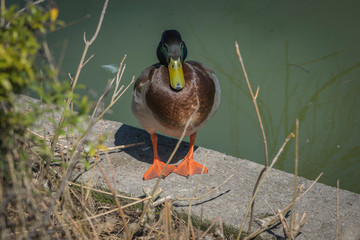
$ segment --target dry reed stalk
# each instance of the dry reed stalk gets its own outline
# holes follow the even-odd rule
[[[90,178],[88,182],[88,187],[90,187],[92,183],[92,180],[95,169],[99,155],[99,149],[100,149],[98,145],[97,148],[97,149],[94,162],[91,173]],[[100,121],[99,128],[98,140],[98,144],[100,144],[100,140],[102,133],[102,121]],[[85,198],[87,200],[89,196],[90,192],[91,191],[87,191]],[[95,111],[94,112],[95,114]]]
[[[265,166],[260,172],[257,180],[254,186],[253,193],[252,193],[254,197],[254,195],[258,186],[260,180],[262,176],[266,170],[268,166],[268,156],[267,141],[266,136],[262,122],[261,117],[257,103],[257,99],[259,91],[259,86],[258,86],[255,94],[253,93],[251,85],[249,80],[247,74],[243,61],[239,48],[237,41],[235,41],[235,44],[236,52],[238,56],[245,78],[251,97],[254,105],[259,124],[263,140],[264,147],[265,161]],[[252,204],[251,209],[249,224],[248,233],[252,232],[251,231],[253,215],[255,200],[254,200]]]
[[[281,223],[283,227],[284,232],[286,237],[286,239],[292,239],[290,240],[294,239],[291,237],[291,230],[290,230],[286,221],[286,219],[284,219],[282,212],[281,213],[280,209],[276,210],[278,211],[278,215],[280,219]]]
[[[336,222],[336,227],[335,240],[337,240],[339,235],[339,226],[340,220],[339,205],[339,200],[340,202],[339,197],[340,199],[339,192],[339,180],[337,180],[337,207]]]
[[[75,192],[70,188],[70,191],[72,194],[78,201],[82,207],[86,212],[84,213],[85,217],[85,220],[88,221],[89,224],[93,231],[93,235],[95,239],[98,239],[98,235],[96,229],[93,224],[92,222],[92,218],[90,218],[87,214],[91,214],[89,215],[92,217],[94,216],[88,208],[86,207],[85,202],[83,198],[83,191],[81,192],[82,194],[80,195],[82,195],[81,199],[77,196]],[[99,221],[98,223],[100,223]]]
[[[221,219],[218,215],[212,222],[205,232],[202,234],[200,238],[204,238],[206,235],[211,229],[215,224],[216,222],[221,220]]]
[[[145,227],[149,229],[150,229],[150,231],[146,237],[145,239],[149,239],[151,234],[153,231],[157,231],[156,228],[160,223],[162,221],[163,217],[163,215],[161,215],[160,214],[159,219],[155,224],[154,226],[148,226],[148,224],[145,224],[144,228]],[[151,196],[147,196],[150,198],[151,200]]]
[[[147,238],[144,239],[147,239],[151,237],[149,237],[152,232],[155,232],[159,235],[166,236],[164,235],[167,235],[163,232],[159,230],[154,227],[151,226],[147,224],[146,223],[144,227],[150,229],[150,231]],[[163,220],[162,218],[162,214],[160,219]],[[158,239],[160,239],[162,238],[159,238],[159,236],[158,237]],[[158,225],[157,223],[156,226]]]
[[[71,91],[74,92],[81,71],[84,66],[84,64],[85,58],[89,48],[93,43],[97,37],[98,34],[101,28],[102,23],[105,15],[108,3],[109,0],[105,0],[103,7],[103,9],[95,32],[90,41],[89,42],[86,38],[86,32],[84,32],[84,39],[85,45],[82,56],[79,63],[76,73],[75,77],[73,80],[72,87]],[[72,101],[72,93],[68,99],[67,99],[65,108],[63,111],[58,124],[57,129],[59,129],[63,122],[65,118],[65,113],[67,109]],[[52,140],[53,146],[52,145],[52,150],[54,153],[54,149],[58,140],[59,132],[60,131],[56,131],[54,136]]]
[[[78,141],[74,147],[74,152],[69,161],[69,166],[67,170],[66,171],[65,175],[62,180],[55,195],[55,196],[50,204],[50,207],[46,215],[46,218],[49,222],[51,214],[55,205],[56,200],[60,197],[63,192],[72,173],[76,165],[78,164],[81,153],[81,147],[85,144],[85,140],[90,131],[95,124],[94,119],[89,123],[89,124],[82,138]]]
[[[119,201],[116,196],[116,194],[112,187],[112,186],[103,169],[101,165],[102,164],[98,164],[98,168],[99,168],[101,172],[104,177],[105,181],[106,181],[110,190],[111,191],[117,206],[122,220],[124,225],[126,236],[128,240],[132,239],[127,225],[127,222]]]
[[[78,138],[76,143],[73,148],[73,154],[70,159],[70,163],[65,176],[58,189],[54,198],[54,200],[59,198],[63,191],[66,185],[67,180],[68,180],[72,173],[79,160],[80,154],[80,148],[85,144],[85,140],[87,135],[92,128],[96,123],[114,103],[112,103],[108,108],[101,112],[97,118],[93,118],[87,127],[84,134]],[[89,41],[86,40],[86,32],[84,35],[85,47],[83,53],[72,87],[72,91],[74,91],[75,86],[81,70],[84,65],[84,60],[89,46],[93,43],[96,38],[101,26],[104,16],[108,2],[108,0],[105,0],[104,6],[102,11],[97,29],[91,40]],[[54,150],[58,140],[59,135],[59,131],[56,131],[52,139],[52,150]],[[98,102],[98,106],[104,99],[104,98],[111,89],[111,84],[108,84],[102,96]],[[59,121],[58,128],[64,120],[64,114],[66,110],[65,108]],[[117,97],[115,101],[117,101],[121,95],[125,92],[133,81],[127,87],[127,88],[120,93]],[[47,214],[46,219],[50,219],[52,209],[51,207]],[[67,103],[67,109],[72,99],[73,98],[69,97]],[[51,204],[52,208],[54,206],[54,201]],[[98,107],[96,110],[97,114],[99,112]]]
[[[6,159],[8,160],[10,176],[13,183],[13,189],[16,194],[15,195],[16,201],[15,199],[15,204],[14,208],[17,209],[19,218],[20,220],[20,229],[17,231],[24,232],[26,236],[24,237],[29,238],[28,232],[26,229],[25,211],[24,213],[25,208],[23,204],[23,198],[22,200],[20,193],[23,192],[19,189],[21,189],[21,180],[20,182],[17,176],[17,172],[15,171],[15,167],[14,158],[16,159],[20,159],[17,152],[14,150],[10,151],[12,152],[7,153]],[[22,162],[24,161],[20,161],[20,165]],[[16,228],[18,227],[17,225]]]
[[[97,240],[99,239],[97,231],[94,225],[90,220],[87,214],[85,213],[84,212],[85,218],[89,223],[90,226],[93,231],[92,236]]]
[[[298,167],[298,150],[299,132],[299,120],[297,117],[296,121],[295,138],[295,158],[294,181],[294,188],[293,205],[291,211],[290,225],[290,229],[294,229],[294,214],[295,210],[296,198],[298,193],[297,191],[298,185],[297,187]],[[296,236],[291,236],[294,237]]]
[[[195,195],[201,182],[203,175],[203,174],[207,160],[207,153],[205,159],[203,166],[199,179],[196,186],[195,187],[193,192],[192,195],[191,199],[189,201],[188,218],[188,225],[186,234],[187,238],[188,239],[189,239],[190,229],[190,224],[189,224],[191,221],[191,212],[192,202],[195,197]]]
[[[258,191],[262,185],[265,181],[269,172],[277,161],[278,159],[278,158],[284,149],[286,145],[293,136],[294,138],[294,134],[292,133],[288,135],[283,144],[280,148],[278,152],[272,161],[271,165],[268,167],[264,174],[263,179],[262,177],[257,188],[256,189],[244,215],[244,217],[238,234],[237,239],[238,240],[239,240],[248,214],[253,202],[254,201]]]
[[[244,238],[244,240],[251,239],[255,237],[276,223],[279,216],[276,214],[264,224],[265,225],[259,228],[249,235]],[[301,195],[296,198],[296,201],[300,200],[303,197],[309,192],[318,181],[323,174],[323,172],[319,174],[319,175],[309,187],[308,189],[304,191]],[[293,200],[292,202],[282,209],[281,212],[284,214],[289,211],[293,204]],[[299,192],[302,188],[302,185],[301,185],[298,190]]]
[[[190,228],[192,235],[192,239],[195,240],[196,240],[196,236],[193,226],[192,222],[190,220]]]
[[[79,222],[85,221],[98,218],[112,213],[118,211],[119,211],[118,207],[115,208],[106,212],[94,215],[91,217],[89,217],[86,219],[79,220]],[[134,202],[121,206],[121,209],[125,209],[131,206],[133,206],[140,203],[144,202],[150,199],[151,199],[150,195],[149,197],[144,198]]]
[[[143,144],[146,142],[139,142],[141,143],[136,143],[130,144],[120,145],[113,147],[109,147],[105,150],[106,149],[98,149],[101,151],[99,152],[104,151],[109,152],[117,150],[122,149],[138,146]]]
[[[72,194],[78,201],[85,211],[93,217],[93,215],[91,211],[87,208],[83,199],[83,197],[79,198],[73,189],[69,188],[71,189],[69,189]],[[88,218],[91,219],[93,218]]]
[[[125,93],[135,80],[135,76],[133,76],[131,81],[124,89],[124,85],[122,85],[119,89],[119,85],[123,75],[123,73],[126,67],[126,64],[123,65],[124,62],[126,57],[126,53],[125,55],[119,66],[116,77],[113,78],[109,84],[111,87],[115,81],[115,88],[112,95],[111,100],[108,106],[103,110],[101,114],[97,117],[96,122],[101,118],[102,118],[105,113],[118,101],[121,96]],[[99,100],[93,112],[92,117],[94,117],[97,110],[98,110],[99,102],[102,101],[105,96],[104,93],[99,99]]]
[[[68,182],[69,185],[74,185],[80,187],[84,187],[82,188],[88,189],[92,191],[98,192],[103,194],[112,195],[111,191],[110,193],[108,192],[97,189],[90,187],[85,186],[80,184],[69,181]],[[140,198],[130,197],[124,195],[116,194],[117,197],[120,198],[131,200],[137,201],[141,200]]]
[[[128,144],[120,145],[113,147],[108,147],[105,149],[99,149],[99,152],[109,152],[122,149],[138,146],[143,144],[146,142],[140,142],[138,143]],[[58,142],[68,142],[67,139],[60,139],[60,136],[57,144],[60,148],[69,149],[73,148],[70,146],[73,144],[69,144],[65,145]],[[36,132],[29,129],[28,131],[33,135],[48,142],[50,142],[51,139],[50,139],[45,136],[41,135]],[[35,152],[33,153],[39,157],[41,157]],[[47,136],[51,136],[50,134]],[[31,148],[29,148],[30,150],[31,152]]]
[[[165,204],[163,213],[165,217],[165,233],[166,239],[171,239],[172,234],[171,227],[171,214],[169,201],[165,200]]]

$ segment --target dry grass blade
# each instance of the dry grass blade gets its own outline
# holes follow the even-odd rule
[[[160,215],[159,219],[154,226],[150,227],[149,224],[145,224],[144,228],[145,227],[151,230],[149,232],[145,239],[150,239],[150,235],[151,235],[153,231],[157,231],[156,229],[158,225],[159,225],[163,218],[163,215]],[[148,197],[151,199],[151,196]]]
[[[171,209],[170,205],[171,205],[168,200],[165,200],[164,212],[165,218],[165,229],[166,239],[171,239],[172,233],[172,228],[171,213]]]
[[[85,45],[81,59],[78,66],[76,74],[73,80],[72,87],[72,92],[74,91],[81,72],[82,68],[84,64],[85,58],[89,48],[95,40],[96,39],[101,27],[104,17],[108,4],[109,0],[105,0],[103,8],[98,24],[97,28],[93,36],[90,41],[87,41],[85,31],[84,34],[84,39]],[[66,102],[66,106],[62,113],[58,124],[57,129],[59,129],[65,119],[65,114],[71,103],[73,94],[71,94],[69,98],[68,98]],[[58,140],[59,132],[60,131],[56,131],[56,133],[53,138],[52,141],[53,145],[52,147],[52,151],[54,151],[54,149]]]
[[[290,231],[287,223],[283,216],[282,211],[281,213],[280,209],[276,210],[278,211],[278,215],[280,219],[280,221],[283,227],[284,233],[286,237],[286,239],[294,239],[291,237],[291,233]]]
[[[81,150],[82,146],[87,142],[85,141],[91,130],[95,124],[95,119],[92,119],[81,138],[80,137],[74,147],[74,152],[69,161],[69,166],[63,179],[62,180],[53,200],[51,203],[50,207],[46,215],[46,219],[49,220],[55,204],[55,201],[60,197],[63,192],[66,185],[75,167],[78,163],[81,155]]]
[[[122,220],[124,225],[126,235],[128,240],[130,240],[131,239],[129,229],[128,231],[127,223],[125,217],[125,216],[122,209],[119,201],[116,196],[115,192],[112,187],[112,186],[103,169],[101,165],[102,164],[98,164],[98,168],[99,168],[107,183],[110,190],[111,191],[117,206]]]
[[[89,188],[92,184],[92,181],[96,165],[99,157],[99,153],[100,149],[99,146],[101,142],[100,139],[102,135],[102,122],[101,120],[99,126],[98,143],[99,145],[97,146],[95,158],[91,173],[90,178],[88,182],[88,186]],[[87,191],[85,198],[87,200],[90,194],[90,191]],[[94,112],[93,115],[95,112],[94,110]],[[99,104],[99,101],[98,102]]]
[[[123,86],[118,91],[118,87],[122,78],[122,73],[119,77],[119,73],[120,71],[123,73],[125,69],[125,64],[123,68],[123,64],[126,58],[126,53],[122,60],[118,69],[118,73],[116,77],[115,77],[110,81],[109,85],[112,86],[115,81],[115,88],[112,95],[110,104],[109,105],[103,112],[106,113],[106,112],[113,104],[117,102],[118,98],[116,100],[115,97],[120,94],[121,91]],[[94,117],[100,105],[100,103],[105,96],[106,95],[102,94],[99,99],[95,107],[93,112],[92,117]],[[100,119],[102,116],[103,115],[100,115]],[[129,87],[131,84],[130,82]]]
[[[294,229],[294,219],[295,205],[297,196],[297,192],[298,186],[297,187],[298,167],[298,149],[299,131],[299,119],[296,119],[295,139],[295,158],[294,181],[294,188],[293,205],[291,210],[290,227],[292,229]]]
[[[219,215],[218,217],[216,217],[206,231],[202,234],[200,238],[204,238],[206,235],[214,225],[216,222],[220,220],[220,219]]]
[[[94,226],[93,222],[92,224],[92,219],[88,217],[88,215],[86,214],[90,214],[93,218],[93,214],[91,212],[86,206],[83,200],[84,199],[80,200],[80,199],[75,192],[71,189],[70,190],[73,195],[78,201],[81,205],[83,209],[85,209],[87,213],[85,213],[84,212],[85,218],[85,220],[88,221],[89,224],[93,231],[93,235],[95,239],[99,239],[98,236],[96,229]]]
[[[278,159],[278,158],[284,149],[286,145],[293,136],[294,138],[294,134],[292,132],[285,140],[283,144],[274,158],[271,164],[264,174],[263,179],[262,177],[257,188],[256,189],[244,215],[242,223],[240,228],[239,233],[237,237],[237,240],[239,240],[248,214],[254,200],[258,191],[266,179],[269,172],[277,161]]]
[[[256,100],[259,92],[259,86],[257,89],[256,94],[253,93],[251,85],[249,80],[247,74],[243,61],[239,48],[238,44],[239,43],[235,42],[236,52],[238,56],[245,78],[249,91],[251,95],[252,99],[255,109],[259,123],[261,131],[264,144],[265,164],[265,166],[268,166],[268,157],[267,142],[265,133],[261,118],[261,117]]]
[[[105,150],[106,149],[99,149],[100,152],[104,151],[109,152],[117,150],[122,149],[138,146],[143,144],[146,142],[139,142],[141,143],[136,143],[123,145],[119,145],[114,147],[110,147]]]
[[[276,223],[279,216],[276,214],[270,219],[261,227],[256,230],[251,234],[245,237],[244,240],[251,239],[255,237],[263,232],[271,226],[275,224]],[[296,201],[300,200],[303,197],[309,192],[318,181],[323,174],[324,173],[320,173],[319,175],[309,187],[308,189],[304,191],[301,195],[296,198]],[[293,201],[280,211],[284,214],[289,211],[293,204]],[[299,188],[299,192],[301,190],[302,186]]]
[[[259,92],[260,87],[258,86],[255,94],[253,93],[251,85],[249,80],[247,74],[239,48],[238,44],[239,43],[235,42],[236,53],[237,53],[245,78],[248,87],[255,109],[259,124],[263,140],[264,148],[265,162],[265,166],[261,171],[255,184],[253,191],[253,197],[258,187],[259,182],[263,174],[266,170],[268,166],[268,156],[267,141],[266,136],[261,118],[261,117],[257,103],[257,99]],[[248,233],[251,233],[253,215],[255,200],[254,200],[251,207],[250,219],[249,224]]]
[[[191,212],[192,202],[195,195],[201,182],[203,175],[204,170],[206,165],[207,159],[207,153],[205,159],[203,166],[199,179],[195,188],[193,192],[192,197],[189,201],[188,218],[188,225],[186,235],[189,240],[190,228],[191,216]]]
[[[92,191],[104,194],[111,195],[113,194],[110,192],[108,192],[97,189],[86,186],[76,183],[69,181],[68,180],[68,184],[71,186],[72,185],[80,187],[91,190]],[[116,194],[116,197],[125,199],[137,201],[141,200],[140,198],[130,197],[123,195]]]
[[[337,207],[336,222],[336,227],[335,240],[337,240],[338,239],[339,231],[340,214],[339,211],[339,197],[340,199],[339,192],[339,180],[337,180]]]
[[[93,217],[88,217],[87,219],[79,220],[82,221],[86,221],[90,219],[94,219],[97,218],[110,214],[114,212],[119,211],[118,207],[113,209],[106,212],[95,215],[91,216]],[[127,208],[135,205],[146,201],[152,198],[149,196],[134,202],[121,206],[121,209],[125,209]]]

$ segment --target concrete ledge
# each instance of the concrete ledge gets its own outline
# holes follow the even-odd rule
[[[199,196],[222,183],[227,177],[234,173],[239,172],[220,188],[203,199],[193,202],[192,212],[199,216],[203,206],[204,218],[212,219],[219,215],[225,223],[236,226],[240,225],[247,206],[250,200],[254,184],[263,166],[249,161],[233,157],[208,149],[198,147],[194,154],[194,158],[201,163],[207,158],[207,165],[209,172],[203,176],[202,182],[196,195]],[[142,186],[153,187],[157,180],[143,181],[142,176],[152,162],[152,148],[148,133],[142,130],[118,122],[106,121],[103,124],[103,132],[109,135],[106,145],[109,147],[118,145],[136,143],[145,141],[144,145],[126,149],[122,152],[110,154],[112,167],[108,164],[104,156],[100,158],[102,166],[109,176],[115,189],[137,196],[143,195]],[[317,183],[311,191],[296,204],[296,211],[306,212],[309,220],[303,228],[300,236],[296,239],[331,239],[335,238],[336,220],[336,188]],[[275,169],[270,172],[267,180],[262,187],[258,195],[255,208],[255,218],[273,214],[268,205],[275,211],[284,207],[291,202],[293,194],[293,175]],[[344,235],[344,239],[360,239],[360,195],[344,190],[340,190],[340,230]],[[160,182],[160,186],[164,191],[163,195],[190,197],[200,176],[192,176],[187,179],[175,174],[171,174]],[[163,161],[167,160],[178,140],[159,135],[159,155]],[[180,161],[187,154],[189,143],[182,143],[172,163]],[[93,186],[107,187],[107,185],[100,171],[95,169]],[[90,171],[83,173],[77,181],[84,183],[88,181],[90,176]],[[308,188],[313,182],[299,177],[299,184],[304,184],[304,190]],[[283,237],[282,228],[279,226],[271,230],[276,236]],[[179,202],[176,206],[187,211],[188,202]]]
[[[230,175],[237,172],[237,174],[221,187],[201,200],[193,202],[192,213],[199,216],[202,208],[204,217],[210,219],[220,216],[225,223],[235,226],[240,225],[251,196],[256,179],[263,166],[249,161],[230,156],[208,149],[197,147],[193,157],[202,164],[206,158],[209,172],[204,175],[198,191],[195,195],[199,196],[222,183]],[[157,180],[143,181],[142,176],[152,162],[152,149],[149,135],[143,130],[117,122],[105,121],[102,124],[102,133],[108,136],[105,145],[109,147],[125,144],[144,142],[146,144],[126,149],[120,152],[110,154],[111,162],[111,167],[104,156],[100,156],[100,163],[106,172],[114,188],[137,197],[143,195],[142,186],[153,187]],[[317,183],[311,191],[296,204],[296,211],[307,213],[308,220],[297,239],[334,239],[336,226],[336,188]],[[273,213],[270,207],[275,211],[284,207],[291,202],[293,195],[293,175],[273,169],[258,194],[255,207],[255,217],[262,217]],[[360,195],[344,190],[340,190],[340,231],[343,235],[343,239],[360,239]],[[167,178],[161,180],[160,186],[164,191],[163,195],[191,197],[200,175],[185,178],[171,173]],[[167,160],[178,140],[159,135],[159,155],[163,161]],[[180,162],[187,152],[190,144],[183,142],[175,156],[172,163]],[[94,173],[93,182],[94,187],[108,187],[100,171],[96,169]],[[78,182],[87,183],[92,171],[86,171],[75,177]],[[284,237],[281,226],[273,227],[270,232],[280,239]],[[311,185],[312,181],[299,177],[299,184],[304,184],[304,191]],[[188,202],[178,202],[177,208],[187,210]],[[98,124],[94,128],[94,135],[97,134]],[[259,226],[254,222],[254,228]]]

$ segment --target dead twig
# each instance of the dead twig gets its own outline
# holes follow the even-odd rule
[[[101,165],[102,164],[98,164],[98,168],[99,168],[101,172],[104,177],[105,181],[106,181],[111,192],[113,196],[115,201],[118,208],[119,213],[124,225],[126,235],[128,240],[130,240],[131,239],[129,230],[128,229],[127,222],[121,206],[119,201],[116,196],[115,192],[112,187],[112,186],[103,169]]]
[[[235,42],[236,53],[237,53],[245,78],[251,97],[254,105],[259,124],[263,140],[264,147],[265,161],[265,166],[261,171],[255,184],[253,191],[253,196],[254,196],[260,180],[263,174],[266,170],[268,166],[268,158],[267,141],[266,136],[262,122],[261,117],[257,103],[257,99],[260,87],[258,86],[255,95],[253,92],[247,74],[243,61],[239,48],[238,44],[239,43]],[[249,223],[248,233],[252,232],[251,231],[253,215],[255,200],[254,200],[251,207],[251,211]]]
[[[214,225],[215,223],[221,219],[218,215],[212,222],[211,224],[206,231],[202,234],[200,238],[204,238],[206,235]]]
[[[96,39],[101,27],[108,4],[109,0],[105,0],[105,1],[101,15],[98,24],[97,28],[93,36],[90,41],[86,41],[86,34],[84,31],[84,39],[85,45],[81,59],[78,66],[76,74],[73,80],[72,87],[72,92],[74,92],[81,71],[84,64],[85,58],[89,48],[95,40]],[[70,94],[70,97],[67,99],[65,108],[64,109],[60,118],[60,120],[57,126],[57,130],[61,127],[63,123],[65,118],[65,114],[71,103],[73,98],[73,94]],[[59,132],[60,131],[56,131],[52,141],[53,146],[52,147],[52,151],[54,151],[54,149],[58,140]]]
[[[191,221],[191,210],[193,198],[194,198],[200,184],[203,176],[203,174],[207,160],[207,153],[205,159],[203,166],[201,173],[201,174],[197,183],[196,187],[195,187],[192,195],[192,199],[189,200],[188,218],[188,225],[186,234],[187,238],[188,239],[189,239],[190,229],[190,224],[189,224]]]
[[[69,186],[73,185],[76,186],[81,187],[85,189],[89,189],[89,190],[103,194],[110,195],[112,195],[112,193],[90,187],[86,186],[76,183],[69,181],[68,182]],[[125,199],[130,200],[138,201],[141,200],[140,198],[130,197],[122,195],[116,194],[116,197]]]
[[[295,163],[294,176],[294,190],[293,203],[291,211],[290,224],[290,229],[294,229],[294,218],[296,199],[296,198],[298,194],[297,188],[298,189],[297,183],[298,171],[298,149],[299,131],[299,120],[297,117],[296,121],[295,138]],[[292,235],[291,235],[291,237],[296,237]]]
[[[340,199],[339,192],[339,180],[337,180],[337,207],[336,222],[336,227],[335,240],[337,240],[339,235],[339,226],[340,220],[339,205],[339,197]]]
[[[92,129],[96,122],[94,118],[93,118],[87,127],[84,133],[81,138],[79,138],[74,147],[74,152],[70,159],[68,168],[63,179],[62,180],[53,200],[50,205],[50,207],[46,215],[46,219],[49,220],[56,202],[59,198],[63,192],[64,189],[75,167],[78,163],[81,155],[83,146],[86,144],[86,139],[89,134],[91,129]],[[109,87],[107,87],[105,91],[105,92],[109,92]]]
[[[265,223],[261,227],[256,230],[251,234],[245,237],[244,240],[251,239],[255,237],[263,232],[271,226],[275,224],[278,220],[278,214],[276,214]],[[318,181],[323,174],[323,172],[319,174],[319,175],[309,187],[308,189],[304,191],[301,195],[296,198],[296,201],[300,200],[303,197],[309,192]],[[284,214],[290,210],[290,209],[293,205],[293,200],[292,202],[282,209],[281,212]],[[302,190],[302,186],[300,186],[298,191]]]
[[[283,144],[276,155],[272,161],[271,165],[267,169],[264,174],[264,177],[262,178],[261,179],[258,186],[255,191],[251,200],[244,215],[242,223],[237,237],[237,240],[239,240],[248,214],[254,200],[258,191],[266,179],[267,176],[269,172],[277,161],[278,159],[278,158],[284,149],[286,145],[293,136],[294,138],[294,134],[292,133],[288,135]]]

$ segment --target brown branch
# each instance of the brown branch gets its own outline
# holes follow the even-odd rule
[[[211,224],[205,232],[201,235],[200,239],[204,238],[206,235],[214,225],[217,221],[221,221],[221,219],[218,215],[212,222]]]
[[[256,196],[258,191],[266,179],[267,176],[269,172],[277,161],[278,159],[278,158],[283,151],[286,145],[293,136],[294,134],[292,133],[288,135],[283,144],[280,148],[278,152],[272,161],[271,165],[267,169],[264,174],[264,177],[262,178],[261,179],[258,186],[255,191],[251,200],[244,215],[242,223],[238,234],[237,239],[238,240],[240,239],[241,233],[243,228],[248,214],[253,202],[254,202]]]
[[[276,214],[270,219],[261,227],[256,230],[251,234],[245,237],[244,240],[253,238],[260,234],[277,222],[278,214]],[[319,174],[319,175],[310,186],[307,190],[304,191],[301,195],[296,198],[296,201],[300,200],[303,197],[309,192],[318,181],[323,174],[323,172]],[[281,210],[283,214],[290,210],[293,204],[293,201]],[[299,190],[301,190],[302,186],[301,187],[300,185]]]
[[[262,122],[260,113],[258,107],[257,103],[257,99],[259,91],[260,88],[258,87],[255,94],[253,92],[247,74],[242,58],[239,48],[238,44],[239,43],[235,42],[236,52],[238,56],[245,78],[249,91],[251,95],[252,99],[255,109],[259,124],[263,140],[264,147],[265,161],[265,166],[261,171],[259,175],[253,190],[253,197],[258,187],[258,184],[263,174],[266,170],[268,166],[268,153],[266,136]],[[252,202],[251,208],[250,219],[249,223],[248,232],[249,234],[251,231],[252,223],[254,208],[255,201]]]
[[[252,99],[255,109],[259,123],[262,135],[264,145],[265,163],[266,168],[268,165],[268,157],[267,142],[265,133],[261,118],[257,103],[257,101],[256,100],[259,92],[259,88],[258,86],[255,96],[254,94],[251,87],[244,64],[242,58],[239,48],[238,44],[239,43],[235,42],[236,52],[238,56],[245,78],[249,91],[251,95]]]
[[[115,192],[112,187],[112,186],[103,169],[101,165],[102,164],[98,164],[98,168],[99,168],[107,183],[110,190],[111,191],[117,206],[122,220],[123,221],[124,227],[126,234],[128,240],[130,240],[131,239],[126,219],[119,201],[116,196]]]
[[[338,238],[339,228],[339,221],[340,217],[339,210],[339,196],[340,198],[339,193],[339,180],[337,180],[337,207],[336,222],[336,229],[335,240],[339,239]]]
[[[283,227],[284,233],[286,237],[286,239],[290,239],[288,238],[292,239],[290,230],[286,221],[283,216],[282,211],[281,213],[280,209],[276,210],[278,211],[278,215],[280,219],[280,221]]]
[[[110,193],[102,190],[96,189],[91,187],[85,186],[84,185],[69,181],[68,182],[69,186],[73,185],[75,186],[82,187],[82,188],[97,192],[108,195],[112,195],[111,191]],[[135,200],[136,201],[140,200],[140,198],[130,197],[123,195],[116,194],[117,197],[120,198],[131,200]]]
[[[109,0],[105,0],[105,1],[98,25],[96,30],[95,33],[90,41],[86,41],[86,37],[84,32],[84,37],[85,45],[81,59],[79,64],[77,70],[75,77],[72,84],[72,88],[71,91],[74,92],[81,71],[84,64],[85,58],[89,48],[96,38],[98,34],[101,27],[106,10],[108,3]],[[60,128],[62,124],[65,119],[65,113],[69,107],[73,97],[72,93],[69,98],[67,100],[66,105],[63,111],[59,122],[56,130],[60,129]],[[54,151],[55,146],[58,140],[59,132],[57,130],[52,140],[52,151]]]
[[[290,227],[292,230],[294,226],[294,217],[296,198],[298,194],[297,191],[298,185],[297,187],[298,167],[298,149],[299,131],[299,120],[297,117],[296,121],[295,138],[295,158],[294,181],[294,188],[293,205],[291,210]]]
[[[198,188],[201,182],[203,175],[207,160],[207,153],[206,155],[202,170],[201,169],[201,174],[196,186],[195,187],[193,192],[192,197],[193,198],[194,198]],[[190,199],[189,201],[188,216],[188,223],[186,235],[188,240],[189,239],[190,231],[190,224],[189,224],[191,221],[191,213],[192,203],[193,199]]]

